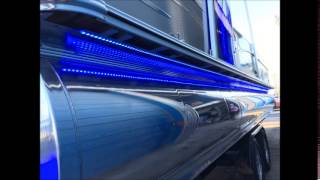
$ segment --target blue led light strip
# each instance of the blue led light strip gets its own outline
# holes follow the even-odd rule
[[[227,84],[222,84],[217,82],[215,83],[209,83],[204,81],[188,79],[189,78],[179,78],[171,76],[160,75],[158,74],[150,73],[147,75],[142,71],[129,71],[125,68],[105,66],[101,66],[81,63],[81,64],[77,63],[74,61],[70,59],[66,59],[63,61],[59,62],[63,65],[62,72],[77,73],[90,75],[101,76],[106,76],[120,78],[126,78],[144,80],[149,80],[163,82],[167,82],[183,84],[203,86],[213,87],[234,88]]]
[[[61,69],[62,72],[67,73],[71,73],[89,75],[96,77],[105,78],[122,79],[141,80],[158,82],[165,83],[178,84],[182,85],[195,86],[201,87],[214,88],[228,90],[247,90],[244,88],[236,88],[231,86],[215,84],[213,83],[210,84],[198,82],[194,82],[186,80],[177,80],[173,78],[169,79],[166,79],[166,77],[146,77],[145,75],[134,73],[113,72],[109,70],[110,71],[100,71],[89,69],[69,68],[65,67]],[[252,92],[264,92],[262,91],[253,91],[252,89]]]
[[[189,85],[199,85],[209,87],[213,87],[234,90],[247,91],[251,91],[263,93],[267,92],[268,88],[255,84],[235,78],[206,70],[164,57],[145,51],[104,38],[84,31],[80,31],[80,34],[94,41],[92,41],[69,34],[67,34],[66,43],[68,47],[79,53],[84,53],[99,57],[104,59],[106,65],[111,66],[126,67],[128,71],[132,71],[145,72],[138,78],[141,80],[149,80],[161,82],[169,82],[167,81],[160,81],[166,79],[172,82],[181,84],[182,82]],[[159,77],[150,79],[151,75],[155,75]],[[125,74],[121,73],[122,77],[125,77]],[[108,44],[112,45],[114,46],[108,46]]]
[[[214,82],[215,83],[198,80],[195,80],[187,78],[182,78],[171,76],[162,75],[160,74],[150,73],[146,75],[146,73],[142,71],[129,71],[125,68],[119,67],[114,67],[83,62],[79,64],[79,61],[65,58],[59,62],[62,66],[62,72],[76,73],[90,75],[98,76],[103,75],[107,75],[113,77],[119,77],[117,78],[124,77],[134,79],[134,77],[139,77],[139,79],[159,81],[160,82],[168,82],[180,84],[191,85],[203,87],[207,87],[227,89],[236,89],[236,87],[226,83]],[[244,88],[239,88],[236,90],[247,90]],[[127,76],[121,76],[118,74],[125,75]],[[119,75],[117,76],[111,74],[113,74]]]
[[[159,58],[179,64],[184,66],[188,66],[189,68],[196,69],[200,69],[198,70],[203,71],[208,74],[205,75],[212,74],[216,76],[219,76],[230,79],[231,80],[234,82],[236,82],[248,84],[252,86],[261,88],[263,89],[269,89],[265,87],[260,85],[255,84],[245,81],[235,78],[214,72],[213,72],[199,68],[194,66],[170,59],[153,53],[135,48],[131,46],[120,43],[117,42],[88,32],[84,31],[80,31],[80,34],[84,35],[91,38],[102,41],[108,43],[125,48],[145,54],[155,57]],[[172,63],[171,66],[174,66]]]

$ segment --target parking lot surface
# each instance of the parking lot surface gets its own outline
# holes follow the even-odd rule
[[[270,171],[266,173],[266,175],[265,180],[280,180],[280,111],[278,110],[272,113],[264,120],[263,125],[266,131],[266,132],[268,139],[271,155],[271,162],[272,162]],[[219,166],[221,165],[217,166],[208,174],[204,180],[246,180],[246,177],[243,176],[236,170],[240,168],[235,165],[229,166]]]

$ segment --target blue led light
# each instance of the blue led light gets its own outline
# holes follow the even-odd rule
[[[236,90],[261,92],[265,93],[268,88],[232,77],[203,69],[164,57],[145,51],[95,35],[84,31],[80,31],[81,34],[94,39],[103,43],[105,42],[123,48],[118,48],[81,38],[68,34],[67,35],[66,43],[68,47],[79,53],[83,53],[95,56],[104,61],[105,66],[101,67],[102,71],[106,67],[118,67],[127,68],[126,72],[143,72],[138,79],[144,79],[141,77],[152,76],[157,76],[157,78],[143,80],[156,80],[160,82],[161,79],[166,79],[172,83],[186,83],[189,85],[199,85],[207,87],[212,87]],[[84,68],[81,68],[82,64],[78,64],[79,69],[71,68],[61,70],[65,72],[74,72],[82,74],[93,74],[99,76],[103,75],[105,76],[107,72],[96,72],[90,71],[90,66],[88,69]],[[115,77],[125,77],[126,73],[125,73]]]
[[[236,90],[245,90],[253,92],[257,92],[264,93],[263,91],[255,90],[251,90],[244,88],[238,88],[227,85],[215,83],[209,83],[198,81],[194,81],[186,79],[181,79],[169,77],[161,76],[149,75],[147,76],[142,73],[126,72],[118,70],[105,68],[104,71],[78,69],[72,68],[61,68],[62,72],[71,72],[74,74],[86,74],[83,72],[89,72],[89,74],[91,74],[95,77],[97,77],[97,75],[101,78],[121,79],[134,80],[140,80],[158,82],[165,83],[163,82],[168,83],[180,85],[184,85],[200,87],[213,88],[218,89],[231,90],[229,89]],[[76,67],[75,65],[72,67]]]
[[[197,85],[202,86],[206,86],[210,87],[210,85],[206,85],[205,83],[201,84],[202,83],[191,83],[191,82],[175,80],[171,79],[172,80],[167,79],[163,79],[163,77],[161,78],[147,77],[136,75],[130,75],[114,73],[109,73],[97,71],[89,71],[91,74],[105,76],[120,78],[138,79],[141,80],[148,80],[162,82],[166,82],[182,84]],[[81,71],[83,73],[87,70],[83,70],[68,68],[63,68],[62,71],[65,72],[74,72],[78,74],[80,73],[81,75]],[[211,86],[213,87],[217,87],[212,84]]]

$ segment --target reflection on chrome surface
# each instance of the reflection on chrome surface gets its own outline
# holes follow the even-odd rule
[[[50,101],[46,87],[42,77],[40,75],[40,167],[41,171],[40,175],[42,179],[53,178],[57,178],[58,180],[59,174],[59,146],[56,129],[54,117]]]
[[[185,164],[194,162],[198,156],[218,147],[218,144],[222,143],[228,139],[239,136],[246,131],[246,126],[259,123],[273,108],[272,98],[265,95],[253,93],[183,89],[145,87],[132,84],[120,84],[85,78],[80,75],[76,76],[62,75],[55,72],[50,73],[55,75],[45,78],[51,103],[55,105],[53,110],[56,118],[57,139],[60,143],[59,160],[64,162],[60,168],[62,177],[100,178],[111,179],[128,179],[128,177],[138,177],[144,179],[148,179],[156,177],[162,177]],[[53,69],[45,71],[55,71],[53,62]],[[161,162],[161,166],[154,167]],[[44,139],[47,135],[41,135]]]

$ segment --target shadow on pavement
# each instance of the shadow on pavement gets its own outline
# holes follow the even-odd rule
[[[268,139],[270,151],[271,153],[271,170],[266,173],[266,177],[265,180],[280,180],[280,111],[275,111],[269,115],[264,121],[263,123],[263,127],[265,128]],[[238,163],[231,163],[231,165],[220,165],[215,167],[204,179],[205,180],[246,180],[246,177],[245,177],[239,173],[238,169],[239,169],[238,165],[235,165]],[[223,158],[225,157],[220,157]]]

